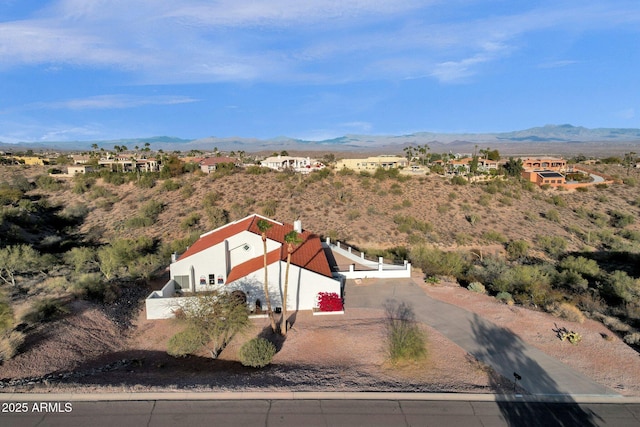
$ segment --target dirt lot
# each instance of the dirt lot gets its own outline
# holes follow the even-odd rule
[[[4,390],[50,392],[80,389],[84,391],[212,390],[375,391],[414,391],[491,393],[512,391],[513,384],[472,358],[462,349],[431,328],[423,326],[429,338],[427,360],[417,363],[394,367],[387,361],[384,350],[384,314],[381,310],[348,309],[344,315],[314,316],[309,312],[298,312],[293,327],[270,366],[262,370],[244,368],[237,360],[237,351],[241,344],[269,328],[267,319],[254,319],[250,330],[238,337],[214,361],[203,354],[180,359],[171,358],[165,352],[167,341],[181,327],[172,320],[148,321],[141,310],[133,327],[123,332],[103,311],[85,302],[75,302],[73,306],[75,315],[41,327],[28,344],[26,351],[0,367],[0,378],[4,378]],[[599,382],[625,395],[640,395],[640,359],[638,354],[617,338],[604,339],[614,335],[598,322],[587,321],[583,324],[569,324],[547,314],[501,304],[489,297],[473,293],[451,284],[424,285],[425,292],[435,298],[459,305],[519,334],[525,340]],[[552,331],[555,323],[582,333],[583,341],[575,346],[559,340]]]

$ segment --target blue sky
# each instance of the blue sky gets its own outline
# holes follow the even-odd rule
[[[578,126],[640,128],[640,3],[636,0],[528,0],[303,0],[0,0],[0,142],[95,140],[165,135],[186,138],[241,136],[263,138],[286,136],[316,140],[351,134],[403,134],[420,131],[447,132],[489,132],[518,130],[541,125],[569,123]]]

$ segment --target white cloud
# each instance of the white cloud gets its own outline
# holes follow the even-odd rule
[[[578,61],[572,60],[558,60],[554,61],[551,61],[542,63],[537,66],[540,68],[547,69],[556,68],[560,68],[572,65],[578,63]]]
[[[128,71],[136,83],[183,83],[232,81],[335,82],[381,78],[405,78],[419,76],[431,76],[445,82],[463,80],[477,73],[480,65],[503,58],[519,47],[520,39],[527,34],[554,29],[578,33],[594,29],[626,27],[636,32],[640,21],[640,8],[627,1],[607,3],[589,0],[580,3],[534,4],[529,11],[507,14],[494,13],[463,20],[453,11],[472,0],[444,2],[433,0],[350,0],[338,1],[316,0],[184,0],[177,2],[170,0],[55,0],[25,20],[0,23],[0,70],[23,65],[41,65],[58,68],[63,66],[112,68]]]
[[[32,104],[33,107],[39,108],[62,109],[80,110],[93,109],[116,109],[133,108],[148,105],[171,105],[198,102],[198,99],[181,96],[143,96],[121,95],[117,94],[115,95],[104,95],[73,99],[56,102]]]

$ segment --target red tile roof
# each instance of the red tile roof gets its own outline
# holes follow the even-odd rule
[[[291,258],[292,264],[328,277],[332,277],[331,270],[320,240],[319,236],[304,230],[300,235],[302,243],[294,247]],[[197,241],[184,253],[180,256],[180,260],[214,246],[234,235],[243,231],[249,231],[261,236],[261,233],[256,223],[263,218],[257,215],[253,215],[246,218],[219,228],[203,236]],[[286,261],[287,253],[285,235],[294,229],[291,224],[282,224],[269,220],[273,226],[266,232],[267,238],[281,243],[282,247],[268,253],[268,265],[279,260]],[[263,254],[232,268],[228,276],[227,283],[232,282],[264,267]]]

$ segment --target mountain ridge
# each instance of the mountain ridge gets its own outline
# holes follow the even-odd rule
[[[114,140],[61,141],[41,142],[23,142],[12,144],[0,142],[0,149],[54,149],[66,151],[90,150],[94,144],[106,149],[112,149],[117,145],[124,145],[131,149],[135,146],[152,145],[151,149],[176,150],[182,151],[199,150],[207,151],[216,148],[227,151],[242,151],[252,152],[287,149],[292,150],[323,150],[346,151],[392,149],[400,149],[408,145],[428,145],[442,148],[465,145],[485,144],[558,143],[640,143],[640,128],[589,128],[567,124],[560,125],[547,125],[509,132],[459,133],[418,132],[400,135],[382,135],[348,134],[334,138],[319,140],[309,140],[284,136],[278,136],[267,139],[234,136],[228,137],[220,137],[212,136],[194,139],[186,139],[168,136],[157,136],[141,138],[122,138]]]

